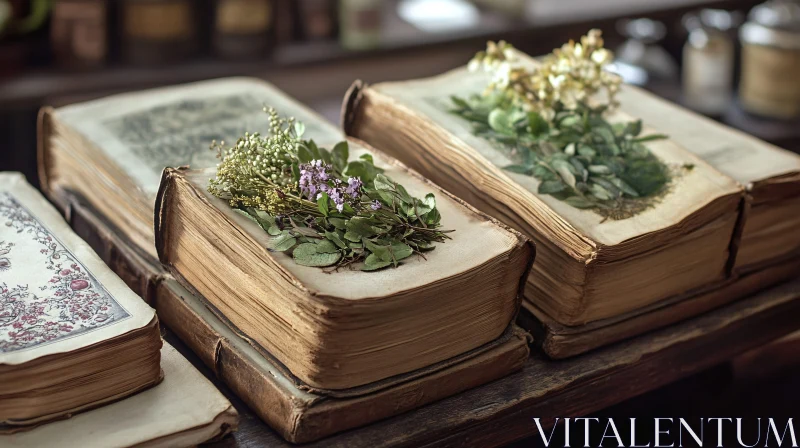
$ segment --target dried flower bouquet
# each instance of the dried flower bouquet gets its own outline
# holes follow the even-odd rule
[[[474,133],[498,144],[515,163],[502,168],[511,172],[532,176],[540,181],[537,193],[551,195],[577,208],[590,209],[609,219],[625,219],[638,213],[652,205],[655,198],[666,190],[673,174],[669,167],[652,154],[643,143],[667,137],[656,134],[641,136],[642,124],[640,120],[624,123],[610,123],[603,115],[616,106],[615,96],[620,87],[621,79],[605,69],[614,57],[604,46],[600,30],[592,30],[577,43],[570,42],[546,57],[540,66],[535,68],[520,66],[512,46],[506,42],[488,43],[486,51],[479,52],[468,65],[471,71],[482,69],[491,74],[491,79],[485,92],[465,98],[453,97],[451,112],[473,123]],[[605,102],[598,103],[599,96],[605,96]]]
[[[260,225],[271,236],[269,249],[291,253],[296,263],[306,266],[341,268],[361,263],[360,269],[368,271],[394,266],[407,257],[434,249],[434,243],[446,241],[448,231],[442,229],[434,195],[429,193],[422,199],[412,197],[403,186],[388,178],[367,153],[357,160],[349,161],[349,148],[346,141],[338,143],[330,151],[302,138],[305,127],[301,122],[280,117],[274,109],[264,109],[269,115],[270,132],[268,136],[247,133],[233,147],[225,149],[224,142],[211,144],[221,160],[215,177],[209,183],[209,193],[228,201],[231,207]]]

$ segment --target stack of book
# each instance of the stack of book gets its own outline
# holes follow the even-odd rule
[[[683,111],[619,82],[602,69],[611,59],[594,30],[576,46],[573,42],[543,61],[534,60],[504,44],[492,44],[471,63],[485,71],[461,69],[430,79],[367,86],[358,81],[344,98],[342,132],[264,81],[232,78],[121,95],[41,112],[39,160],[43,191],[68,215],[72,225],[232,390],[290,442],[306,442],[385,418],[485,383],[521,369],[528,356],[529,335],[513,323],[518,314],[551,358],[567,357],[697,315],[794,275],[800,265],[800,238],[793,233],[800,194],[800,158]],[[47,409],[22,418],[22,424],[53,412]]]
[[[224,435],[236,426],[237,414],[228,401],[184,359],[162,341],[155,312],[129,289],[68,226],[53,207],[17,173],[0,173],[0,218],[4,224],[0,229],[0,390],[0,442],[5,446],[44,446],[59,440],[81,445],[90,437],[100,437],[114,445],[140,444],[159,440],[181,445],[197,444]],[[179,416],[164,422],[148,410],[154,404],[169,404],[169,413]],[[116,433],[108,428],[118,428],[121,433]]]
[[[526,238],[460,201],[377,150],[355,140],[344,143],[341,132],[270,85],[257,80],[234,78],[124,95],[41,112],[40,169],[44,190],[99,247],[110,263],[123,268],[157,310],[161,318],[265,420],[291,441],[307,441],[393,415],[520,370],[528,354],[528,335],[512,324],[519,309],[524,280],[533,262],[534,248]],[[325,269],[298,263],[299,243],[290,255],[280,252],[280,242],[292,239],[309,244],[306,235],[275,236],[251,215],[208,192],[219,159],[207,147],[214,140],[235,144],[247,132],[268,134],[270,119],[261,109],[266,105],[303,123],[304,135],[313,139],[315,151],[346,153],[351,167],[373,170],[379,185],[391,185],[407,199],[420,198],[401,215],[412,231],[395,236],[415,246],[399,243],[370,249],[386,258],[370,257],[368,273],[364,245],[382,244],[380,229],[373,224],[362,228],[358,243],[346,229],[330,228],[331,239],[345,245],[352,262]],[[438,234],[433,251],[413,235]],[[423,398],[412,402],[392,400],[410,393]],[[333,199],[328,217],[338,224]],[[330,257],[336,250],[314,255],[310,260]],[[154,258],[157,253],[170,272],[165,272]]]
[[[471,204],[526,234],[538,244],[538,258],[528,282],[524,306],[535,319],[527,319],[550,357],[565,357],[687,318],[797,274],[800,239],[788,229],[797,226],[796,208],[800,199],[800,157],[701,118],[632,87],[622,86],[617,98],[621,105],[611,113],[599,114],[593,96],[583,110],[557,105],[552,117],[515,106],[511,99],[529,82],[556,82],[524,98],[552,93],[566,77],[535,78],[543,64],[506,46],[492,66],[483,53],[475,62],[488,70],[457,69],[433,78],[368,86],[357,82],[346,97],[343,119],[346,132],[385,150]],[[556,57],[565,60],[575,47],[566,46]]]

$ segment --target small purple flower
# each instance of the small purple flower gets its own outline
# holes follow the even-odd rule
[[[313,198],[318,197],[318,192],[328,192],[328,186],[326,183],[330,177],[329,172],[330,167],[319,160],[314,160],[308,163],[299,165],[301,177],[298,182],[301,193],[305,195],[309,198]]]
[[[371,203],[370,208],[373,210],[378,210],[382,208],[382,204],[377,200],[375,200]]]
[[[360,190],[363,184],[360,178],[349,177],[348,180],[348,185],[344,191],[354,199],[360,198]]]

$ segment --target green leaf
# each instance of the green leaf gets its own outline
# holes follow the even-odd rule
[[[308,140],[307,143],[307,147],[311,154],[313,159],[322,159],[321,155],[320,154],[319,149],[315,142],[312,140]]]
[[[607,166],[603,165],[591,165],[588,167],[588,171],[595,174],[611,174],[612,170]]]
[[[553,160],[552,165],[554,169],[558,172],[564,182],[569,186],[574,188],[576,184],[576,180],[575,176],[572,171],[573,168],[570,163],[564,160]]]
[[[463,99],[454,95],[450,96],[450,98],[454,105],[456,106],[460,109],[471,109],[471,108],[467,102]]]
[[[336,244],[328,239],[321,239],[316,242],[316,249],[318,253],[333,253],[338,252],[339,249]]]
[[[360,270],[367,271],[372,271],[380,269],[388,266],[393,263],[390,261],[382,260],[378,258],[375,254],[370,254],[365,260],[364,264]]]
[[[351,242],[355,243],[359,243],[361,240],[361,235],[355,232],[347,231],[344,235],[344,239]]]
[[[299,181],[300,177],[300,173],[299,166],[297,162],[293,162],[291,165],[291,170],[293,179],[295,182]]]
[[[341,218],[329,218],[328,220],[330,224],[334,226],[335,228],[343,230],[346,229],[346,220]]]
[[[413,249],[409,246],[401,242],[396,242],[391,245],[391,251],[394,259],[398,261],[408,257],[413,254]]]
[[[376,190],[381,191],[394,191],[395,187],[395,184],[383,174],[377,174],[374,181],[374,186]]]
[[[342,254],[338,251],[327,253],[320,253],[318,250],[318,244],[308,243],[304,243],[299,245],[294,249],[293,254],[294,261],[298,264],[305,266],[318,267],[332,266],[341,259]]]
[[[630,122],[628,122],[625,127],[624,131],[623,131],[625,135],[630,135],[634,137],[638,136],[642,130],[642,120],[641,119]]]
[[[318,152],[319,156],[320,159],[327,164],[332,164],[332,158],[330,152],[324,148],[318,148]]]
[[[315,158],[307,146],[303,145],[299,145],[297,149],[297,154],[298,160],[302,163],[306,163],[310,162]]]
[[[260,225],[259,221],[252,215],[249,213],[243,210],[236,208],[232,209],[237,213]]]
[[[579,196],[570,196],[563,201],[576,208],[583,209],[594,208],[595,204],[587,199]]]
[[[590,184],[590,190],[592,194],[596,197],[601,200],[610,200],[615,197],[607,190],[597,183]]]
[[[333,147],[332,152],[332,158],[334,167],[339,171],[343,171],[346,167],[349,156],[349,146],[346,140],[338,143]]]
[[[327,217],[329,213],[329,197],[326,192],[322,192],[317,200],[318,209],[323,216]]]
[[[377,174],[381,173],[383,170],[374,166],[373,164],[368,161],[362,160],[355,160],[348,163],[343,173],[347,176],[360,178],[363,183],[369,185],[373,181]]]
[[[353,240],[345,236],[348,240],[355,241],[360,241],[361,238],[368,238],[377,234],[370,224],[368,218],[358,217],[354,217],[347,221],[346,228],[348,233],[359,236],[358,240]]]
[[[295,133],[298,138],[303,136],[302,135],[304,134],[306,127],[304,123],[298,121],[294,123],[294,127]]]
[[[276,237],[268,240],[267,247],[272,250],[282,252],[286,251],[290,249],[297,244],[297,239],[291,235],[288,231],[285,231]]]
[[[531,175],[533,171],[534,167],[527,165],[507,165],[502,169],[515,173],[527,175]]]
[[[370,164],[374,165],[374,160],[372,155],[368,153],[363,153],[359,158],[359,159],[369,163]]]
[[[280,234],[283,231],[277,225],[273,225],[267,229],[267,233],[272,236],[276,236]]]
[[[577,153],[582,156],[589,157],[593,157],[597,154],[596,152],[591,146],[583,144],[579,144],[577,148]]]
[[[435,195],[432,193],[428,193],[425,197],[423,202],[424,202],[426,206],[430,208],[431,210],[436,208],[436,204]]]
[[[539,148],[545,156],[550,156],[555,154],[560,153],[560,152],[556,146],[551,143],[546,141],[543,141],[539,143]]]
[[[540,136],[548,133],[550,127],[548,123],[539,113],[533,112],[529,112],[527,115],[527,119],[530,132],[533,136]]]
[[[533,167],[532,174],[535,178],[542,180],[556,180],[557,176],[545,165],[542,162]]]
[[[652,134],[645,136],[636,138],[631,141],[633,141],[639,143],[652,141],[659,140],[667,139],[670,138],[666,135],[662,134]]]
[[[599,177],[594,177],[591,181],[601,186],[611,194],[614,199],[622,195],[622,191],[611,182],[603,178]]]
[[[538,194],[551,194],[558,193],[563,191],[568,187],[565,183],[560,180],[549,180],[541,183],[538,188]]]
[[[491,111],[488,117],[488,125],[495,131],[502,134],[514,134],[513,124],[508,113],[501,108],[496,108]]]
[[[333,243],[338,247],[342,249],[346,249],[348,247],[345,243],[336,232],[325,232],[325,237]]]
[[[364,243],[365,247],[374,255],[379,259],[385,261],[392,261],[392,255],[390,251],[390,246],[385,246],[376,244],[369,240],[365,238]]]
[[[621,179],[614,177],[609,181],[622,191],[622,192],[631,197],[640,197],[636,190]]]

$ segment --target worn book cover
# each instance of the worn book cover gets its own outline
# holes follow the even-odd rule
[[[55,209],[19,173],[0,173],[0,310],[0,423],[9,426],[22,426],[60,417],[135,393],[160,382],[159,349],[161,342],[155,311],[140,300],[98,257],[87,244],[74,234]],[[61,372],[54,376],[53,368]]]
[[[409,376],[404,382],[386,383],[382,389],[369,388],[362,395],[338,398],[315,393],[292,377],[277,360],[252,345],[213,312],[202,298],[186,289],[146,258],[90,206],[82,202],[75,195],[62,193],[54,201],[66,204],[71,224],[79,235],[92,242],[93,247],[114,270],[147,293],[147,300],[158,312],[161,320],[209,366],[217,377],[231,388],[261,418],[288,440],[297,443],[308,442],[404,412],[497,379],[521,369],[528,356],[528,335],[518,330],[502,344],[495,344],[455,363],[449,362],[428,370],[426,374]]]
[[[164,372],[164,381],[155,387],[114,403],[74,416],[68,420],[53,422],[23,433],[0,436],[0,445],[11,448],[28,448],[61,445],[88,447],[127,447],[131,446],[164,447],[195,446],[208,441],[218,440],[238,427],[238,414],[229,401],[183,357],[173,348],[166,343],[161,350],[162,365]]]

